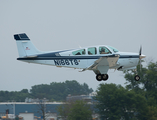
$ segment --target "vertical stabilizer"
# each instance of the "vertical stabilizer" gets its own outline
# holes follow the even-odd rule
[[[14,38],[16,41],[19,55],[19,57],[24,57],[33,56],[38,54],[41,53],[33,44],[25,33],[21,33],[23,34],[16,34],[15,33]]]

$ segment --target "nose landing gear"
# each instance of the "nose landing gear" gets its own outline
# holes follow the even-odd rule
[[[97,74],[96,77],[97,81],[101,81],[101,80],[105,81],[109,78],[108,74]]]
[[[134,80],[137,81],[141,80],[140,79],[140,77],[137,73],[137,70],[136,69],[132,71],[135,71],[136,75],[134,76]]]

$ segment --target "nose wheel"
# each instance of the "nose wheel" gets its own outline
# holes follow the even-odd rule
[[[97,81],[101,81],[102,80],[106,81],[109,77],[108,74],[97,74],[96,77]]]
[[[134,79],[137,81],[141,80],[140,79],[140,76],[139,75],[135,75]]]
[[[136,74],[134,77],[134,80],[137,81],[141,80],[140,79],[140,77],[141,76],[137,75],[137,70],[136,69],[134,70]]]

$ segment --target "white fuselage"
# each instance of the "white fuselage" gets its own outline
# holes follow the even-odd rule
[[[37,58],[31,59],[33,58],[27,59],[22,59],[20,60],[26,62],[31,63],[42,64],[55,66],[60,67],[64,67],[80,69],[85,69],[89,66],[93,64],[94,62],[95,61],[101,57],[107,56],[110,54],[100,54],[98,53],[94,55],[90,55],[86,53],[87,54],[81,55],[77,55],[77,56],[72,54],[73,51],[79,50],[80,49],[76,49],[74,50],[70,50],[54,52],[49,52],[43,53],[42,57],[40,54]],[[111,49],[106,46],[104,47],[106,47],[111,51],[110,55],[114,54],[118,54],[119,56],[119,58],[116,65],[112,67],[109,67],[109,69],[116,69],[121,66],[123,67],[119,70],[131,69],[135,69],[135,68],[137,65],[139,60],[138,53],[122,52],[116,52],[116,53]],[[83,48],[87,51],[88,47],[87,48]],[[99,46],[96,47],[98,51],[98,48]],[[54,54],[57,56],[53,56]],[[52,54],[52,57],[51,55]]]

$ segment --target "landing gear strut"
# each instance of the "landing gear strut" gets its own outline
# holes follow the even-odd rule
[[[105,81],[109,78],[108,74],[98,74],[97,73],[96,78],[98,81],[104,80]]]

